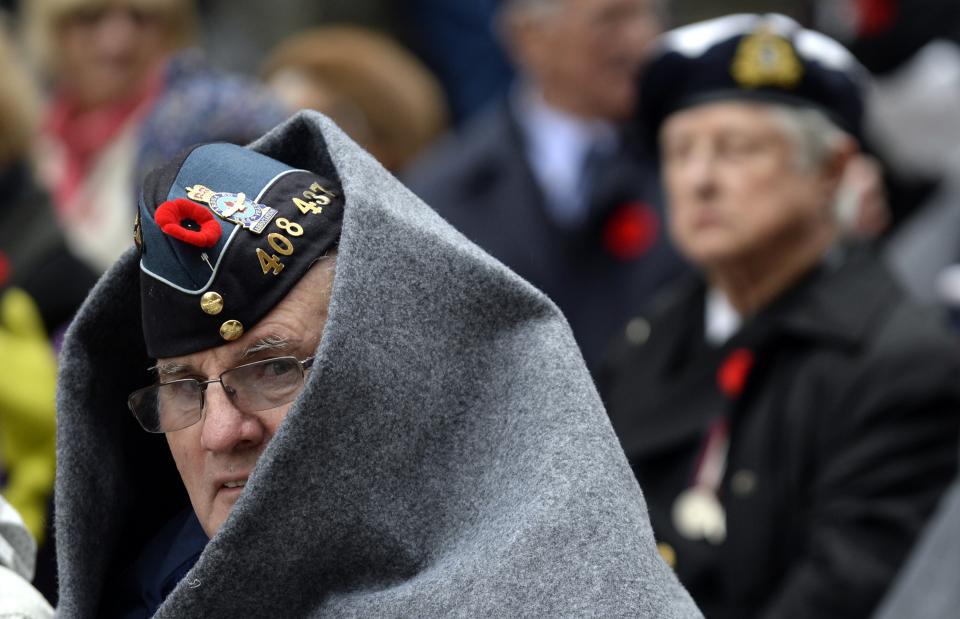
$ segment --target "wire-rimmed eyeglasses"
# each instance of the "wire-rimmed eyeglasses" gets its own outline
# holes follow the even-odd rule
[[[206,388],[213,383],[220,383],[233,404],[241,412],[250,413],[266,410],[292,402],[303,388],[305,371],[312,365],[314,357],[301,360],[288,356],[266,359],[242,365],[226,370],[215,379],[205,380],[186,378],[157,384],[137,390],[128,397],[128,407],[145,431],[153,433],[173,432],[193,425],[202,419]]]

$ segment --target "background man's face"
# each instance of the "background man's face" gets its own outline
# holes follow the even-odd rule
[[[192,426],[166,434],[167,441],[197,517],[208,536],[213,536],[225,520],[244,488],[227,486],[245,482],[268,443],[287,414],[291,404],[253,413],[241,413],[233,404],[219,384],[212,384],[207,387],[203,419]],[[273,310],[238,340],[219,347],[180,357],[159,360],[158,367],[177,367],[177,374],[164,379],[191,377],[205,379],[218,377],[221,372],[244,363],[272,357],[291,356],[302,359],[313,354],[321,338],[326,319],[333,276],[332,259],[328,259],[310,270]]]
[[[513,30],[513,37],[519,60],[540,86],[549,102],[571,113],[587,117],[621,120],[628,117],[633,108],[636,75],[652,41],[661,30],[660,20],[654,8],[654,0],[554,0],[555,6],[548,6],[536,18]]]
[[[831,225],[830,203],[835,180],[822,166],[803,169],[797,165],[797,147],[768,106],[741,102],[718,102],[679,111],[669,117],[661,130],[660,141],[663,175],[669,201],[670,229],[674,241],[686,258],[703,267],[770,254],[768,250],[802,243],[825,225]]]

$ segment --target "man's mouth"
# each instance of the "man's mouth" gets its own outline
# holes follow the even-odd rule
[[[244,487],[246,483],[246,479],[242,480],[238,480],[225,482],[223,486],[227,488],[233,488]]]

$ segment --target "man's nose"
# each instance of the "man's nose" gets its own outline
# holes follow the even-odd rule
[[[266,431],[258,415],[245,413],[239,410],[222,384],[210,384],[206,391],[201,436],[201,446],[206,450],[214,452],[234,452],[259,447],[266,438]]]
[[[684,181],[689,191],[700,200],[708,200],[715,196],[718,188],[716,176],[717,172],[716,168],[717,162],[715,154],[708,149],[701,148],[692,153],[686,163],[684,172]]]

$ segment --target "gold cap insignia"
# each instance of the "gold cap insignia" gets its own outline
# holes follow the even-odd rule
[[[738,47],[731,68],[731,73],[736,82],[744,88],[756,88],[766,86],[773,86],[791,90],[797,85],[803,76],[803,66],[792,44],[786,39],[764,28],[742,39]]]

